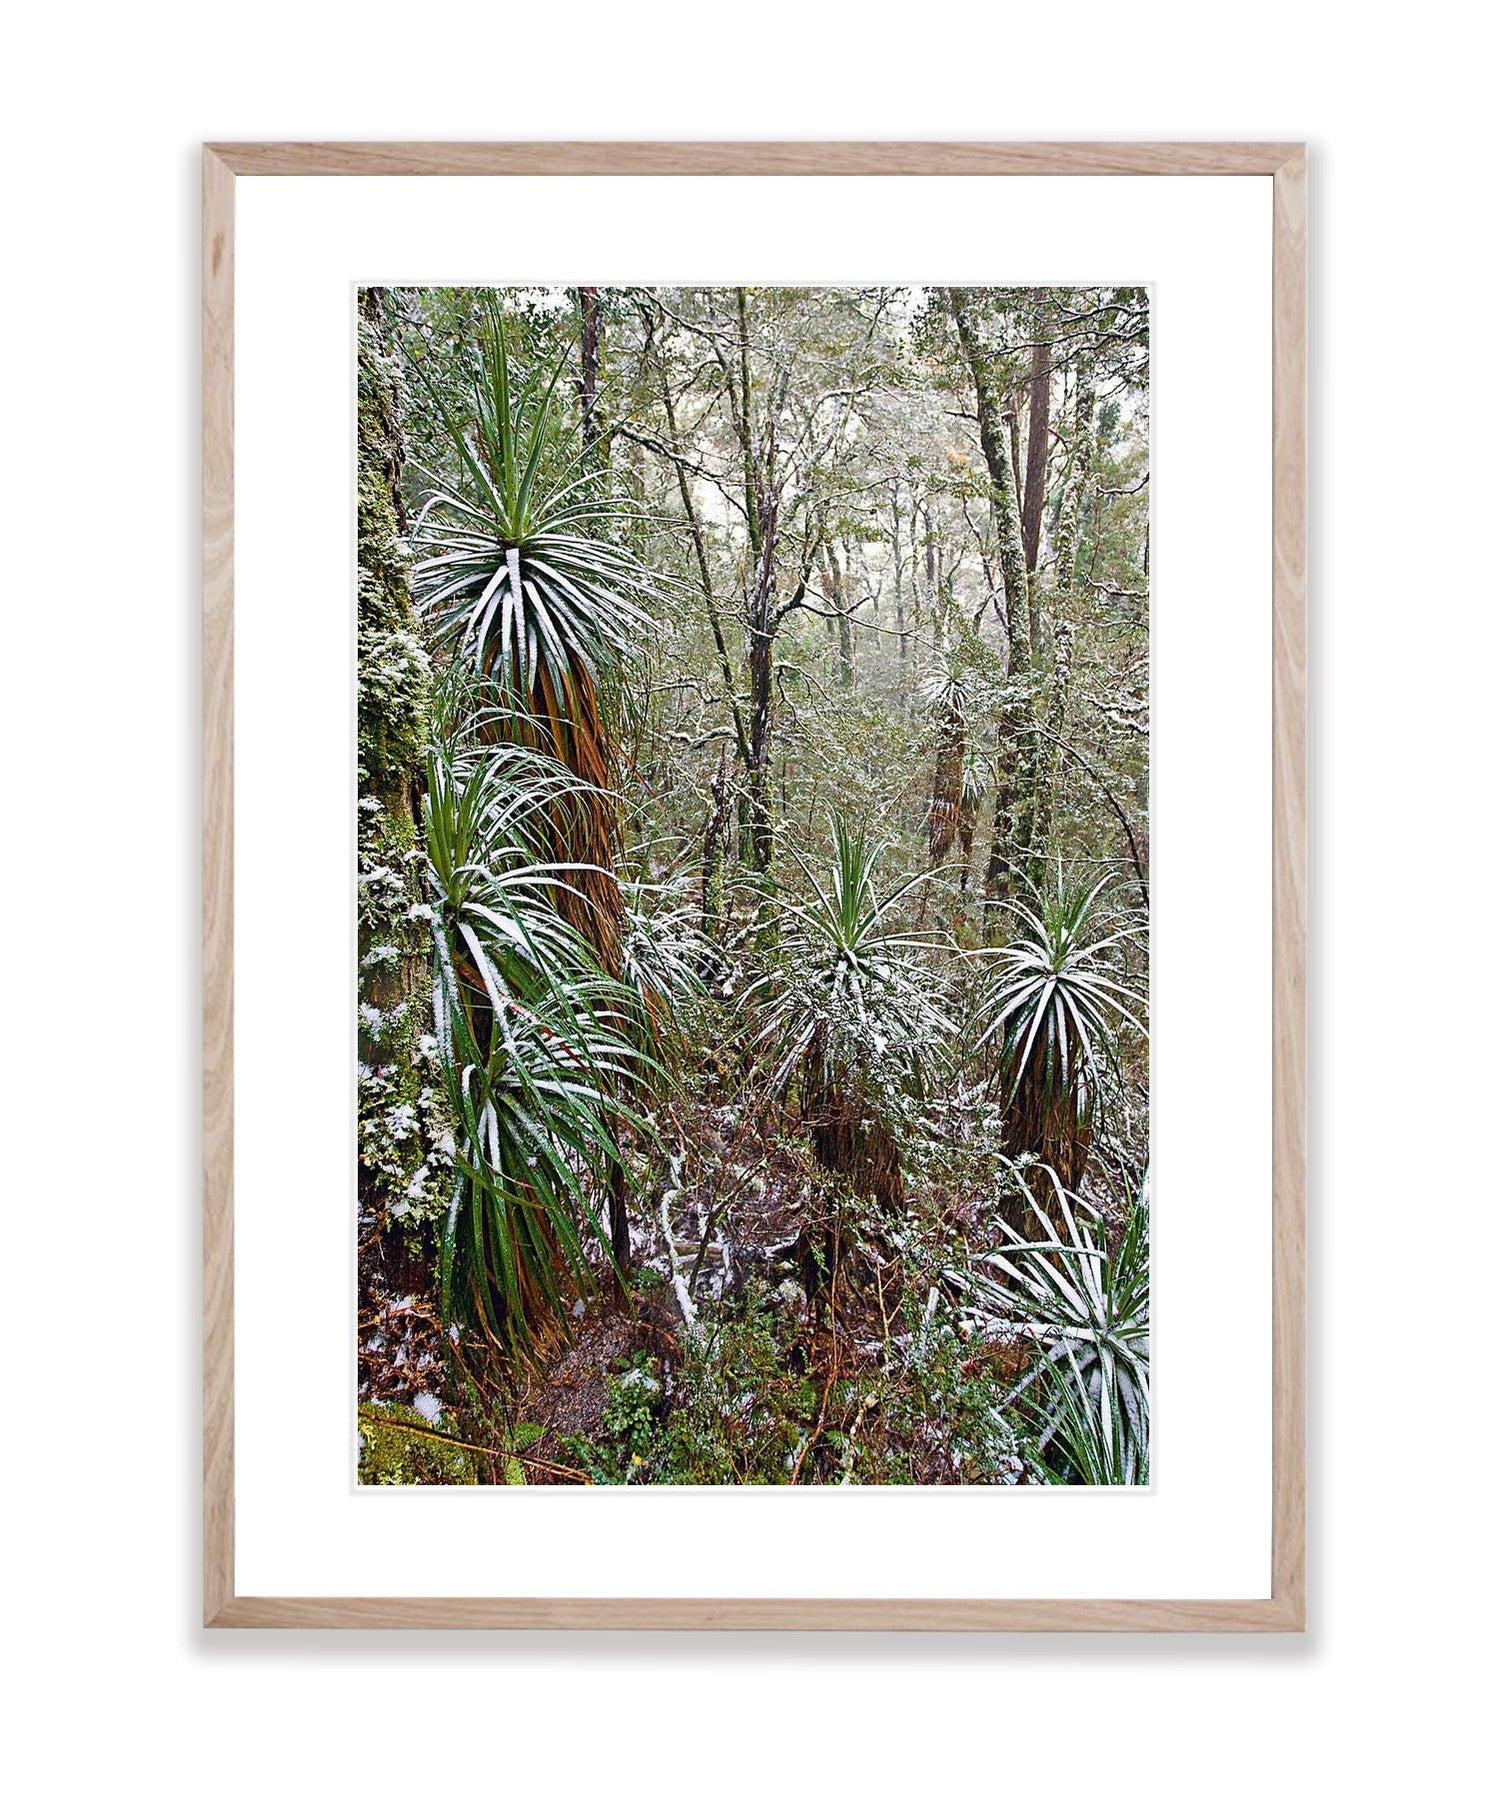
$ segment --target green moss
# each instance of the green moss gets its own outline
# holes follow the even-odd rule
[[[482,1456],[457,1442],[445,1440],[441,1426],[433,1426],[412,1408],[400,1405],[360,1407],[358,1480],[362,1485],[481,1485]]]
[[[379,605],[366,609],[361,602],[358,644],[359,766],[362,787],[375,792],[398,790],[420,765],[425,749],[431,677],[427,654],[413,628],[402,625],[387,627],[377,622]],[[367,571],[361,568],[359,582],[361,598],[374,583]]]

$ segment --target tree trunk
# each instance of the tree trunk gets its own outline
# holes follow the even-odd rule
[[[902,581],[902,558],[900,528],[899,485],[897,481],[892,494],[892,557],[895,587],[896,624],[899,660],[904,664],[908,654],[908,635],[906,627],[906,614]]]
[[[803,1113],[810,1132],[814,1154],[823,1168],[846,1182],[852,1191],[873,1201],[886,1213],[897,1216],[905,1207],[905,1185],[899,1145],[876,1107],[863,1099],[855,1077],[847,1068],[825,1069],[814,1060],[809,1063],[803,1085]]]
[[[581,410],[581,432],[586,466],[594,467],[607,458],[601,451],[602,438],[597,415],[597,396],[603,326],[597,286],[578,288],[581,321],[579,387]],[[609,1210],[612,1254],[621,1277],[629,1271],[632,1257],[628,1212],[629,1184],[623,1161],[625,1146],[618,1123],[613,1129],[620,1158],[609,1169]],[[601,898],[580,927],[594,943],[606,972],[617,977],[619,971],[618,904],[609,905]],[[606,839],[596,831],[592,856],[609,876],[613,874],[616,829],[610,829]]]
[[[1031,879],[1039,885],[1044,878],[1054,806],[1054,789],[1057,776],[1055,745],[1062,737],[1065,724],[1071,674],[1071,652],[1073,629],[1068,620],[1059,618],[1055,623],[1055,655],[1052,677],[1052,689],[1044,735],[1038,747],[1038,783]]]
[[[966,893],[970,877],[976,822],[976,806],[964,803],[960,808],[958,827],[958,840],[961,863],[959,886],[959,893]]]
[[[1036,583],[1046,484],[1046,471],[1049,447],[1051,366],[1050,348],[1041,312],[1041,290],[1034,290],[1032,297],[1037,303],[1031,357],[1022,535],[1025,564],[1028,578],[1031,649],[1033,658],[1040,654],[1039,602]]]
[[[402,542],[407,524],[400,488],[404,446],[380,288],[360,294],[358,333],[358,781],[358,858],[360,874],[386,878],[361,882],[358,929],[360,1022],[359,1191],[361,1210],[386,1220],[419,1219],[444,1200],[428,1157],[447,1121],[438,1115],[419,1043],[431,1029],[431,941],[426,927],[410,911],[427,898],[419,875],[420,818],[428,724],[429,672],[409,585],[409,562]]]
[[[1023,469],[1019,423],[1019,401],[1015,395],[1009,395],[1003,403],[1003,412],[1007,427],[1011,467],[1019,506]],[[1027,560],[1027,615],[1031,654],[1033,659],[1038,652],[1038,635],[1036,627],[1031,563]],[[1022,544],[1024,540],[1023,515],[1022,509]]]
[[[924,503],[920,509],[923,527],[926,613],[929,619],[936,616],[937,566],[936,541],[929,509]]]
[[[581,318],[581,356],[580,391],[582,422],[582,440],[586,459],[591,460],[597,446],[600,434],[597,419],[597,393],[602,331],[602,322],[597,287],[582,287],[578,289]]]
[[[825,544],[823,553],[836,620],[836,631],[839,687],[850,691],[856,684],[855,652],[851,618],[848,611],[848,585],[833,546]]]
[[[721,748],[717,771],[710,788],[711,802],[704,834],[701,907],[703,932],[716,940],[723,914],[724,864],[729,823],[728,791],[728,748]]]
[[[747,792],[740,822],[748,831],[749,861],[758,873],[768,874],[773,860],[773,831],[770,798],[770,772],[773,711],[775,559],[778,531],[778,508],[769,476],[775,460],[774,407],[770,407],[763,469],[761,447],[757,439],[749,358],[749,309],[746,289],[735,289],[738,326],[737,390],[727,362],[724,366],[731,409],[740,446],[751,573],[745,608],[749,698]]]
[[[958,705],[950,700],[945,705],[939,725],[931,803],[928,815],[929,860],[934,869],[945,859],[951,848],[957,831],[961,806],[966,737],[965,721]]]
[[[1035,716],[1031,691],[1032,660],[1029,615],[1029,592],[1015,474],[993,373],[980,341],[976,306],[970,290],[953,289],[948,298],[976,394],[981,445],[990,480],[1005,597],[1008,656],[1007,696],[1001,715],[993,836],[985,880],[986,940],[997,936],[1001,919],[1000,902],[1021,890],[1033,838],[1036,776]]]
[[[1093,420],[1095,392],[1091,381],[1086,375],[1080,378],[1075,406],[1073,471],[1058,531],[1055,573],[1055,587],[1058,603],[1064,600],[1073,587],[1082,518],[1093,466],[1095,449]]]
[[[1080,378],[1076,400],[1074,466],[1058,531],[1053,604],[1055,649],[1050,700],[1044,733],[1036,745],[1037,781],[1036,819],[1029,867],[1030,880],[1039,883],[1044,877],[1053,813],[1053,791],[1057,775],[1057,744],[1062,738],[1070,687],[1072,626],[1066,615],[1073,596],[1080,524],[1094,460],[1093,418],[1095,399],[1091,380],[1085,372]]]
[[[748,785],[750,853],[751,864],[760,873],[769,873],[773,859],[773,831],[770,807],[769,781],[772,719],[773,643],[770,618],[773,595],[773,531],[767,534],[755,574],[748,607],[749,749]]]

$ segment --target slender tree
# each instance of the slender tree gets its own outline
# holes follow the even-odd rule
[[[1006,696],[1000,719],[995,788],[994,827],[985,879],[986,935],[992,937],[1002,928],[998,904],[1021,889],[1031,860],[1035,821],[1036,753],[1035,720],[1030,678],[1032,663],[1028,584],[1015,472],[1001,406],[1002,388],[984,341],[978,301],[972,290],[952,289],[947,296],[963,355],[976,395],[980,443],[989,478],[1004,591],[1008,661]]]
[[[581,434],[585,455],[592,455],[599,441],[600,433],[597,415],[597,394],[601,352],[602,322],[598,289],[594,287],[580,287],[578,291],[581,329],[580,340],[580,374]]]
[[[1031,296],[1033,309],[1031,326],[1030,375],[1028,395],[1024,498],[1022,513],[1022,537],[1029,588],[1029,617],[1032,657],[1040,656],[1040,609],[1036,586],[1050,444],[1051,347],[1047,335],[1044,293],[1033,289]]]

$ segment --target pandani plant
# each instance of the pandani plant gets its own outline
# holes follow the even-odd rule
[[[1102,1220],[1088,1203],[1068,1190],[1047,1170],[1051,1191],[1044,1205],[1026,1186],[1020,1189],[1036,1227],[1029,1236],[999,1218],[1005,1246],[982,1257],[963,1282],[970,1298],[986,1311],[1020,1324],[1037,1345],[1037,1359],[1005,1404],[1025,1398],[1035,1416],[1040,1447],[1063,1460],[1065,1478],[1077,1485],[1142,1485],[1149,1480],[1150,1358],[1149,1175],[1128,1202],[1111,1244]]]
[[[690,1019],[709,999],[704,975],[721,961],[716,945],[700,930],[700,908],[688,878],[681,876],[653,882],[642,872],[621,877],[622,923],[620,964],[622,981],[634,995],[639,1034],[662,1061],[682,1048]]]
[[[1144,927],[1107,906],[1109,876],[1090,884],[1059,873],[1055,886],[1045,892],[1031,888],[1031,903],[1001,901],[1014,926],[1012,939],[1001,948],[975,952],[985,971],[976,1003],[975,1052],[992,1057],[991,1091],[997,1084],[1005,1104],[1007,1148],[1053,1170],[1064,1188],[1075,1191],[1083,1179],[1105,1074],[1122,1075],[1117,1040],[1121,1030],[1146,1034],[1141,999],[1128,973],[1126,947],[1144,937]]]
[[[435,741],[429,753],[423,815],[434,961],[434,1029],[455,1129],[454,1182],[440,1243],[440,1292],[444,1316],[478,1327],[515,1355],[526,1356],[565,1322],[571,1291],[590,1287],[593,1276],[585,1245],[594,1238],[607,1258],[610,1240],[594,1198],[619,1162],[620,1093],[642,1077],[646,1060],[632,1028],[632,993],[601,967],[595,947],[569,922],[559,901],[585,869],[542,859],[557,807],[580,797],[577,775],[529,744],[484,741],[498,721],[481,707]]]
[[[622,904],[616,873],[620,834],[607,694],[620,691],[629,657],[648,631],[659,582],[627,546],[632,505],[611,491],[595,450],[568,412],[561,384],[566,359],[514,379],[504,319],[494,294],[485,294],[466,415],[459,416],[424,367],[424,346],[409,345],[412,364],[445,428],[455,475],[423,470],[431,488],[414,527],[416,597],[438,648],[475,675],[505,740],[550,755],[574,780],[555,791],[545,810],[547,857],[572,871],[554,899],[561,916],[594,948],[603,976],[620,975]],[[624,1158],[617,1156],[610,1178],[611,1239],[616,1266],[627,1266],[630,1250]],[[615,1124],[626,1120],[629,1094],[622,1090]]]
[[[650,627],[649,609],[660,584],[624,541],[634,513],[629,502],[611,492],[558,389],[567,364],[539,365],[523,380],[514,379],[503,317],[495,296],[486,294],[467,417],[459,417],[425,369],[422,346],[410,345],[411,361],[444,426],[457,477],[422,469],[431,487],[413,528],[416,597],[436,644],[473,669],[503,709],[509,738],[548,752],[579,781],[551,813],[555,856],[581,865],[563,910],[613,972],[617,960],[620,902],[614,872],[618,846],[618,811],[605,696]]]
[[[847,1180],[853,1190],[894,1211],[904,1205],[903,1169],[893,1120],[902,1096],[922,1093],[937,1048],[952,1026],[932,996],[933,978],[921,955],[931,940],[902,926],[899,909],[907,895],[928,876],[919,873],[882,890],[876,877],[887,842],[874,842],[834,817],[832,862],[821,875],[789,844],[788,851],[806,878],[806,900],[781,899],[779,942],[772,965],[745,990],[744,1002],[758,1021],[752,1047],[775,1051],[771,1087],[784,1089],[797,1079],[815,1153],[825,1169]]]

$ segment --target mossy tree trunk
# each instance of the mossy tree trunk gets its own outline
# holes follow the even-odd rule
[[[1075,583],[1080,534],[1096,455],[1095,412],[1095,390],[1091,376],[1086,369],[1080,378],[1075,405],[1073,432],[1073,465],[1057,534],[1054,590],[1058,607],[1064,604]]]
[[[443,1147],[448,1125],[431,1032],[431,942],[423,914],[421,810],[431,675],[411,597],[401,484],[404,449],[394,364],[389,351],[382,289],[362,290],[358,309],[358,708],[359,1190],[361,1210],[383,1230],[390,1223],[418,1225],[442,1212],[450,1163]]]
[[[1055,788],[1058,777],[1057,746],[1062,740],[1070,688],[1073,627],[1066,619],[1058,618],[1053,626],[1054,650],[1051,692],[1044,730],[1038,749],[1038,772],[1034,855],[1035,871],[1032,877],[1039,886],[1045,875],[1044,863],[1052,828]]]

